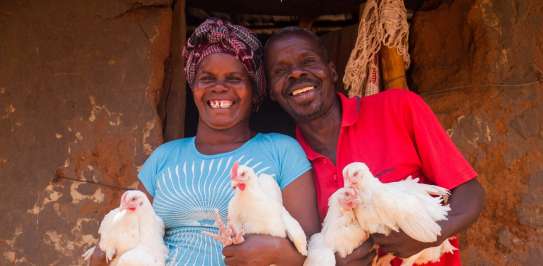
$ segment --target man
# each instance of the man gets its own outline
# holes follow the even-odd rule
[[[380,251],[393,254],[400,257],[410,257],[425,248],[438,245],[447,238],[453,236],[474,222],[482,209],[484,192],[477,180],[475,172],[462,156],[447,135],[430,109],[419,96],[407,90],[395,89],[360,99],[349,99],[335,91],[338,77],[334,67],[318,37],[311,32],[294,27],[284,29],[270,37],[265,48],[265,60],[271,98],[276,101],[293,117],[297,124],[296,137],[311,161],[316,174],[316,188],[321,219],[326,215],[328,197],[343,185],[341,173],[344,166],[353,161],[363,161],[382,182],[398,181],[410,175],[421,178],[422,182],[435,184],[453,190],[449,201],[451,208],[447,221],[440,222],[442,229],[442,236],[435,243],[422,243],[410,238],[403,232],[393,232],[389,236],[375,235],[345,259],[338,258],[338,265],[369,265],[373,256],[371,252],[372,241],[380,247]],[[443,255],[438,265],[460,265],[459,252]],[[392,265],[399,265],[400,260],[396,259]]]

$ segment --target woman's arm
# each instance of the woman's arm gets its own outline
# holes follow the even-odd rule
[[[262,235],[247,235],[243,244],[227,246],[223,250],[226,265],[268,265],[272,264],[279,265],[302,265],[305,259],[288,239]],[[283,190],[283,196],[284,206],[289,212],[300,224],[308,237],[320,230],[320,225],[317,211],[316,198],[313,182],[313,172],[310,170],[303,174],[290,184]]]
[[[106,257],[104,252],[100,249],[98,244],[97,244],[93,253],[90,259],[90,261],[89,266],[107,266],[108,264],[106,261]],[[153,197],[148,193],[143,184],[139,181],[138,182],[137,188],[145,193],[151,202],[153,201]]]
[[[147,191],[145,187],[142,182],[138,180],[138,184],[137,186],[138,190],[140,190],[144,192],[149,199],[150,202],[153,203],[153,196]]]
[[[104,252],[96,245],[94,252],[91,257],[90,260],[89,266],[107,266],[108,264],[106,260],[106,256]]]
[[[320,227],[313,178],[313,173],[311,169],[305,173],[284,189],[283,196],[284,206],[289,212],[300,224],[304,230],[308,240],[311,235],[320,231]],[[277,256],[275,264],[280,265],[301,265],[305,259],[295,248],[291,242],[286,242],[288,243],[280,245],[277,254],[282,256]]]
[[[318,214],[315,189],[313,179],[313,173],[311,169],[303,174],[284,189],[283,194],[283,198],[284,206],[295,219],[299,222],[307,236],[310,237],[311,235],[320,231],[320,224]]]

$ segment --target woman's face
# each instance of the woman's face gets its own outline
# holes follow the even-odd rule
[[[193,86],[193,97],[199,113],[199,121],[210,128],[219,130],[232,128],[243,122],[248,122],[250,116],[252,105],[252,91],[251,82],[244,67],[236,57],[228,54],[217,53],[205,57],[198,68]]]

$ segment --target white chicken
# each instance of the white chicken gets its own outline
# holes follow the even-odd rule
[[[148,198],[143,192],[136,190],[129,190],[124,193],[121,198],[120,207],[112,210],[105,216],[101,223],[99,228],[100,240],[98,246],[105,252],[107,261],[111,261],[110,265],[117,266],[159,266],[164,265],[168,250],[163,241],[164,231],[164,224],[160,217],[156,215]],[[82,256],[88,260],[94,251],[95,247],[93,247]]]
[[[443,198],[449,195],[448,190],[438,186],[418,183],[418,179],[409,177],[405,180],[388,183],[381,183],[377,178],[373,176],[368,167],[363,163],[355,162],[346,166],[343,170],[344,183],[346,187],[352,187],[361,203],[354,209],[359,225],[370,234],[377,233],[388,235],[392,230],[397,231],[401,230],[413,239],[423,242],[434,242],[441,233],[441,228],[437,222],[446,219],[450,207],[442,204]],[[455,249],[447,239],[438,246],[426,249],[402,261],[402,266],[438,261],[441,255],[447,252],[452,253]],[[390,261],[391,256],[387,256],[380,261],[379,265],[384,265]]]
[[[265,234],[284,238],[288,237],[293,243],[300,254],[307,255],[307,242],[305,233],[298,221],[293,218],[283,206],[281,190],[273,177],[266,174],[261,174],[257,177],[253,169],[247,166],[240,165],[236,162],[231,171],[231,181],[232,185],[235,190],[233,198],[230,201],[228,207],[228,222],[234,232],[241,232],[244,234]],[[214,237],[220,241],[221,236],[217,235]]]
[[[358,222],[354,212],[354,208],[358,207],[359,201],[356,197],[357,195],[352,188],[341,188],[331,195],[328,202],[329,208],[326,216],[323,222],[321,232],[313,235],[310,239],[309,244],[308,256],[304,263],[304,266],[336,266],[335,253],[342,257],[345,257],[350,254],[366,240],[370,236],[362,228]]]

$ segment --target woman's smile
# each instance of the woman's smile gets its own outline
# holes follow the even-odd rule
[[[208,106],[212,108],[213,109],[228,109],[233,105],[234,101],[230,100],[208,100]]]

